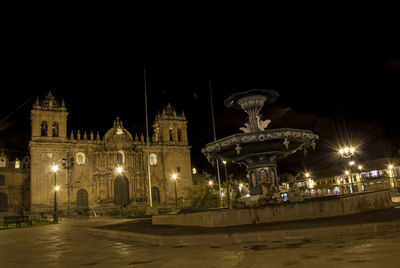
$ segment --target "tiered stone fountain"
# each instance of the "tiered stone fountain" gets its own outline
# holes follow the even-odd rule
[[[234,94],[229,97],[225,102],[225,106],[242,109],[248,114],[248,122],[244,124],[245,126],[240,128],[244,133],[235,134],[207,144],[202,151],[210,162],[214,163],[214,159],[219,159],[245,165],[248,173],[250,193],[254,201],[261,198],[271,201],[276,200],[279,195],[279,181],[277,173],[277,162],[281,159],[289,156],[300,150],[307,150],[311,147],[314,149],[319,136],[308,130],[293,129],[289,128],[271,129],[266,129],[272,120],[261,120],[260,111],[264,105],[274,103],[279,96],[277,92],[273,90],[252,89],[248,91]]]

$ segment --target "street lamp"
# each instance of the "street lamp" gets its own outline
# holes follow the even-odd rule
[[[177,182],[177,174],[175,173],[173,173],[172,176],[171,176],[175,183],[175,195],[176,207],[178,207],[177,192],[176,184]]]
[[[122,170],[123,171],[122,167],[117,167],[116,170],[118,174],[122,174]]]
[[[60,189],[59,186],[57,186],[56,172],[58,171],[58,167],[57,165],[53,165],[52,168],[52,170],[54,174],[54,206],[53,219],[53,223],[58,223],[57,212],[57,191]]]
[[[353,147],[343,147],[345,148],[340,148],[339,151],[340,155],[345,158],[350,158],[354,155],[355,151],[355,148]]]
[[[352,170],[352,165],[353,167],[355,163],[352,159],[352,156],[353,158],[355,152],[355,148],[351,146],[349,147],[344,147],[339,149],[339,153],[342,157],[346,159],[350,159],[349,163],[350,167],[350,171],[353,171]],[[351,187],[351,191],[352,195],[354,193],[353,184],[353,179],[352,172],[351,172],[348,174],[347,174],[348,170],[345,175],[349,175],[350,174]]]
[[[230,184],[227,173],[227,166],[226,168],[227,161],[223,160],[222,163],[223,161],[225,172],[225,177],[227,181],[227,196],[228,204],[229,208],[232,208],[231,204],[230,195]]]

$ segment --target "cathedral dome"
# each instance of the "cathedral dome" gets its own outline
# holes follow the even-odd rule
[[[121,122],[118,116],[114,122],[114,127],[107,131],[104,137],[104,140],[106,147],[121,148],[127,147],[131,147],[133,144],[133,139],[131,133],[124,128],[122,122],[122,120]]]

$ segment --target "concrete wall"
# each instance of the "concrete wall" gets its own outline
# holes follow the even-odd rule
[[[299,220],[306,219],[314,219],[318,218],[340,216],[359,213],[374,210],[379,210],[394,207],[390,195],[388,191],[377,191],[349,196],[333,197],[328,197],[296,203],[288,203],[260,208],[228,209],[177,215],[161,215],[152,217],[152,223],[157,225],[187,225],[211,227],[215,227],[241,225],[274,222]]]

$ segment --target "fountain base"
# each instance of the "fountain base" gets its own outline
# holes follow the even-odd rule
[[[330,196],[302,202],[292,203],[285,203],[257,208],[225,209],[185,214],[171,215],[161,215],[152,217],[152,224],[159,225],[201,226],[206,227],[217,227],[241,225],[291,221],[350,215],[369,211],[386,209],[394,206],[389,191],[378,191],[376,192],[371,192],[345,196]],[[253,197],[255,200],[260,197]]]

